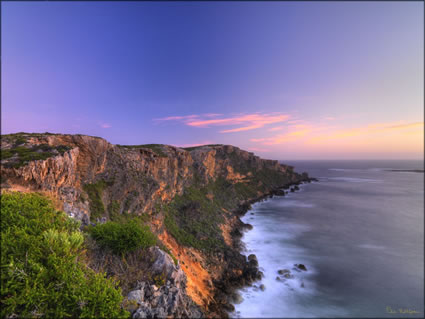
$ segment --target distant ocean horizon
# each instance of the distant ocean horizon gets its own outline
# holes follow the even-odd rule
[[[283,160],[282,163],[293,166],[296,172],[308,172],[310,176],[318,178],[318,182],[300,185],[300,191],[254,204],[252,208],[241,220],[252,225],[253,229],[245,232],[242,241],[245,246],[244,254],[256,254],[260,268],[264,273],[264,278],[252,286],[241,289],[242,302],[236,305],[231,317],[276,317],[283,318],[310,317],[331,318],[340,317],[377,318],[424,317],[424,174],[407,170],[424,170],[424,160],[301,160],[295,161]],[[294,264],[306,265],[307,271],[296,271]],[[279,270],[290,271],[289,279],[279,274]],[[265,288],[263,292],[259,287],[262,283]]]

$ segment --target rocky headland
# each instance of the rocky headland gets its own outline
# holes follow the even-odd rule
[[[161,247],[151,247],[143,257],[133,256],[134,263],[141,272],[130,269],[127,260],[122,272],[123,292],[126,297],[126,307],[131,313],[133,318],[176,317],[226,317],[228,312],[233,310],[232,302],[236,300],[235,290],[262,278],[255,255],[247,257],[240,253],[242,231],[251,227],[240,220],[252,203],[274,195],[283,196],[289,191],[296,191],[298,184],[313,180],[305,173],[295,173],[292,166],[282,165],[278,161],[262,159],[250,152],[228,145],[209,145],[187,148],[156,144],[124,146],[111,144],[102,138],[80,135],[18,133],[1,136],[1,191],[39,192],[52,199],[57,207],[81,222],[82,227],[104,223],[110,220],[118,221],[124,216],[138,216],[158,238]],[[94,269],[101,268],[112,274],[118,273],[113,267],[120,263],[119,257],[105,255],[100,248],[93,244],[88,264]],[[116,263],[106,262],[115,258]]]

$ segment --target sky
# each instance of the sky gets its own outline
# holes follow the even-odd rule
[[[1,2],[1,133],[30,132],[78,133],[102,137],[115,144],[136,144],[159,143],[184,147],[202,144],[232,144],[262,157],[282,160],[311,159],[424,159],[424,2],[327,2],[105,2]]]

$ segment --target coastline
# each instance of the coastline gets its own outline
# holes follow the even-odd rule
[[[265,194],[246,201],[239,206],[233,213],[237,217],[231,228],[231,232],[233,244],[231,249],[234,250],[244,258],[244,264],[234,262],[238,259],[228,260],[224,273],[237,275],[223,277],[221,281],[214,284],[216,289],[215,296],[216,300],[221,304],[221,316],[224,312],[228,317],[235,309],[234,304],[241,300],[237,290],[242,288],[251,286],[255,282],[263,279],[263,274],[260,270],[257,258],[253,253],[248,256],[243,254],[243,242],[242,244],[243,231],[250,230],[254,227],[248,223],[244,223],[241,219],[244,215],[252,209],[251,205],[266,200],[275,196],[284,196],[290,192],[295,192],[299,190],[298,185],[305,183],[317,182],[318,180],[313,177],[304,177],[302,180],[284,185],[273,189]]]

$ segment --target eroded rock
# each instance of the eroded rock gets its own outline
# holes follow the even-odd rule
[[[153,264],[151,268],[153,278],[160,275],[164,283],[160,286],[152,283],[144,282],[139,282],[136,289],[132,291],[126,296],[128,300],[137,303],[137,307],[132,306],[127,308],[131,313],[133,319],[146,318],[163,318],[167,317],[190,318],[199,318],[203,316],[203,313],[187,294],[186,289],[186,276],[179,266],[175,265],[171,257],[166,253],[157,247],[151,247],[149,250]]]

